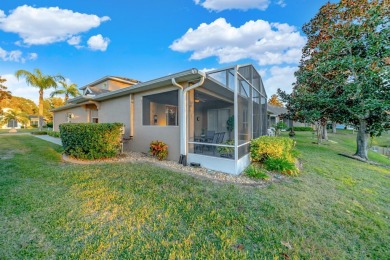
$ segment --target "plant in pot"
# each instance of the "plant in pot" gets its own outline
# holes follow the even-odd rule
[[[219,146],[218,145],[217,150],[221,157],[232,158],[233,156],[234,151],[234,147]],[[222,144],[229,145],[234,145],[234,140],[229,140],[225,142]]]
[[[234,116],[232,116],[234,115],[230,116],[226,122],[226,126],[227,124],[226,128],[229,134],[229,139],[231,139],[231,133],[234,129]]]

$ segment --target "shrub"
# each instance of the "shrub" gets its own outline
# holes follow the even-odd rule
[[[285,137],[263,136],[252,140],[251,143],[250,152],[252,161],[257,162],[263,162],[269,158],[282,158],[286,159],[291,162],[295,162],[295,158],[293,150],[295,143],[292,139]]]
[[[48,122],[46,126],[52,128],[53,128],[53,122]]]
[[[313,128],[311,127],[293,127],[293,130],[296,131],[313,131]],[[291,131],[291,128],[288,128],[287,131]]]
[[[232,157],[234,152],[234,147],[228,147],[218,146],[217,149],[217,151],[221,156]],[[224,143],[224,144],[229,145],[234,145],[234,140],[229,140]]]
[[[276,171],[282,173],[291,175],[295,175],[298,174],[299,171],[293,162],[288,161],[286,158],[273,158],[269,157],[271,158],[266,159],[264,163],[265,166],[267,170],[272,171]]]
[[[50,136],[58,138],[60,137],[60,132],[56,131],[49,131],[46,133]]]
[[[250,177],[259,179],[268,180],[269,178],[269,176],[263,169],[252,164],[251,164],[244,171],[246,175]]]
[[[115,157],[120,152],[122,127],[124,125],[120,123],[100,123],[96,124],[88,123],[66,123],[60,125],[60,137],[61,137],[65,154],[80,159],[89,159],[89,160]]]
[[[31,134],[36,135],[47,135],[47,131],[33,131],[35,132],[31,132]]]
[[[164,142],[160,141],[156,140],[158,141],[152,141],[150,144],[150,148],[149,152],[159,160],[163,160],[167,158],[168,154],[168,147]]]

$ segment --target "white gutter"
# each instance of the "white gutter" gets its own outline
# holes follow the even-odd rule
[[[177,87],[179,88],[179,101],[178,99],[179,107],[179,115],[180,137],[180,154],[186,156],[187,156],[187,92],[203,85],[205,79],[205,75],[202,73],[203,74],[199,82],[189,87],[185,88],[176,82],[175,78],[172,78],[172,84]]]

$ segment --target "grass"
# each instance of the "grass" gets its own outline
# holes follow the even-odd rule
[[[266,188],[246,187],[230,184],[219,184],[144,164],[125,163],[92,165],[73,165],[61,163],[60,148],[32,136],[0,136],[0,213],[0,259],[41,258],[180,258],[231,258],[235,259],[256,258],[314,258],[351,259],[362,258],[389,259],[390,201],[390,178],[389,168],[371,165],[343,157],[337,153],[353,154],[354,149],[353,136],[347,134],[329,135],[333,141],[320,146],[312,144],[311,133],[297,132],[296,138],[303,162],[303,173],[284,182],[272,184]],[[390,165],[385,157],[370,153],[371,159]]]

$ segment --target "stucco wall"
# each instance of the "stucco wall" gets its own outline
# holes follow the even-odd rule
[[[130,144],[130,148],[132,151],[143,152],[147,152],[149,149],[150,141],[157,140],[165,142],[168,146],[169,155],[168,160],[179,161],[180,151],[180,131],[179,126],[173,126],[143,125],[142,118],[142,96],[154,94],[178,89],[174,87],[169,88],[165,88],[161,90],[139,93],[134,96],[134,137]]]
[[[55,131],[59,131],[59,125],[63,123],[67,123],[68,122],[67,118],[67,114],[69,113],[73,113],[75,117],[71,119],[72,124],[73,123],[84,123],[89,122],[89,109],[87,109],[83,107],[74,107],[76,108],[72,108],[65,110],[54,112],[53,119],[54,124],[53,126],[53,130]]]
[[[99,119],[99,123],[112,123],[117,122],[125,124],[125,137],[128,138],[130,134],[130,125],[131,127],[130,120],[131,116],[130,115],[130,95],[104,101],[100,102]]]

